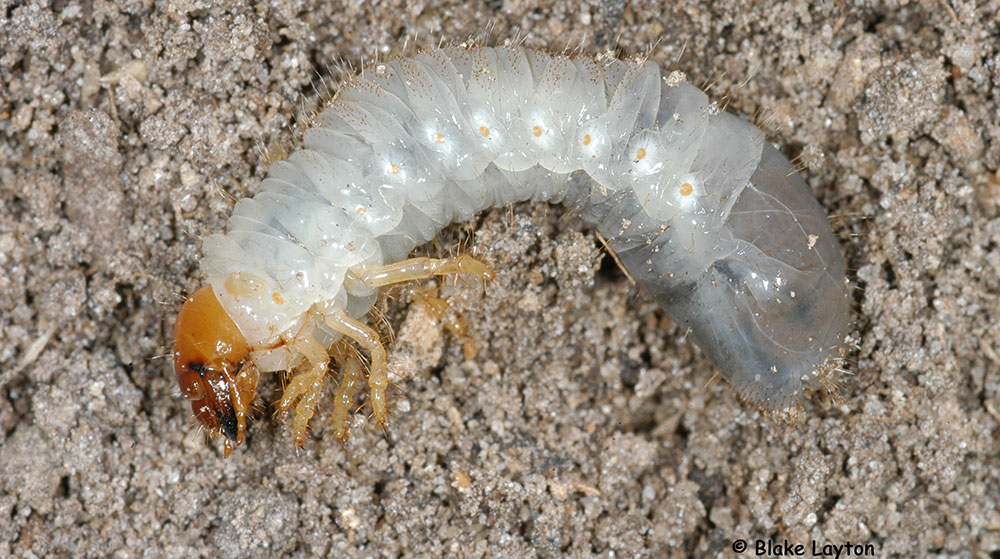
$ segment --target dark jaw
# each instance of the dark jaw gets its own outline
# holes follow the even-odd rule
[[[220,430],[226,438],[233,442],[238,443],[239,424],[235,410],[231,406],[226,410],[216,410],[216,415]]]
[[[239,424],[238,415],[233,400],[233,380],[226,370],[209,370],[202,376],[206,388],[204,402],[208,408],[211,425],[203,421],[209,429],[217,429],[228,439],[234,443],[239,444]]]

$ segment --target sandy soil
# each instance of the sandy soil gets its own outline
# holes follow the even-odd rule
[[[673,7],[613,0],[567,1],[393,2],[308,6],[277,0],[265,6],[214,8],[202,1],[16,4],[0,2],[0,557],[735,557],[733,542],[768,540],[806,545],[870,544],[875,557],[1000,557],[1000,414],[1000,143],[1000,39],[997,2],[894,2],[872,9],[800,1],[746,9],[738,2],[679,2]],[[386,307],[402,377],[393,392],[394,420],[387,434],[359,422],[346,446],[333,441],[321,416],[304,451],[293,450],[287,424],[256,420],[248,443],[228,459],[197,430],[166,359],[174,316],[183,295],[198,286],[199,237],[222,226],[235,198],[253,194],[266,170],[260,147],[286,143],[300,108],[323,93],[341,61],[353,64],[412,45],[464,39],[489,27],[497,38],[520,36],[528,46],[638,54],[683,70],[742,115],[760,114],[785,154],[803,155],[808,181],[831,215],[857,286],[859,346],[839,398],[812,397],[801,426],[769,423],[712,378],[712,364],[654,305],[636,295],[587,230],[560,208],[532,205],[502,209],[450,230],[430,253],[445,254],[463,242],[502,273],[489,290],[461,283],[444,288],[473,328],[479,352],[474,359],[419,306],[397,298]],[[262,389],[269,404],[279,384],[271,377]]]

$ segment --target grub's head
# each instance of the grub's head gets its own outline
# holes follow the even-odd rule
[[[220,304],[211,287],[206,286],[199,289],[188,298],[179,312],[174,331],[174,366],[181,392],[191,402],[194,413],[203,426],[214,432],[220,432],[226,437],[225,450],[228,457],[234,443],[238,445],[243,443],[249,407],[256,394],[260,373],[249,356],[250,350],[244,337],[229,315]]]

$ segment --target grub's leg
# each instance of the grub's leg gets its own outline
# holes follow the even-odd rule
[[[436,275],[445,275],[463,273],[475,275],[490,282],[496,274],[484,263],[468,255],[462,255],[456,257],[441,259],[434,259],[423,257],[413,258],[387,265],[367,267],[358,273],[359,279],[370,287],[380,287],[409,281],[429,278]]]
[[[333,330],[349,338],[368,351],[371,357],[371,363],[369,373],[369,384],[370,396],[373,412],[376,422],[380,427],[385,428],[387,421],[386,392],[388,381],[386,362],[386,351],[381,343],[377,332],[361,322],[348,316],[345,312],[339,311],[333,314],[324,317],[326,324]]]
[[[256,394],[260,376],[260,372],[251,358],[244,362],[235,376],[230,378],[230,395],[233,408],[236,413],[238,428],[236,441],[238,445],[243,443],[246,429],[246,419],[249,414],[251,402]]]
[[[423,305],[438,321],[442,322],[449,332],[463,341],[463,352],[467,360],[474,359],[478,351],[473,341],[468,335],[467,325],[461,315],[456,312],[449,313],[450,306],[447,300],[438,296],[437,289],[420,286],[411,286],[404,291],[416,302]]]
[[[342,442],[348,438],[350,432],[347,424],[351,406],[353,406],[355,394],[360,386],[362,369],[362,365],[358,358],[354,355],[347,357],[343,370],[343,378],[335,396],[333,414],[333,423],[334,433],[337,439]]]
[[[302,447],[305,440],[308,423],[314,414],[328,366],[329,358],[325,348],[310,336],[302,336],[296,338],[292,343],[295,348],[303,354],[307,369],[295,375],[285,388],[281,401],[278,407],[278,413],[283,417],[296,401],[293,431],[296,445]]]
[[[256,394],[260,376],[259,370],[252,359],[247,359],[241,366],[235,376],[231,376],[227,372],[223,372],[224,377],[230,388],[230,397],[233,409],[236,415],[237,423],[237,429],[236,446],[244,442],[247,418],[250,412],[250,407],[253,399]],[[232,440],[225,438],[224,446],[225,458],[229,457],[233,448]]]

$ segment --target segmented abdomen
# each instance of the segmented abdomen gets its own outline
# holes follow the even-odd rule
[[[448,47],[386,62],[368,69],[345,86],[305,131],[302,148],[273,166],[259,196],[238,203],[226,233],[207,240],[203,265],[221,301],[253,344],[295,326],[306,309],[320,301],[335,301],[357,317],[371,309],[371,291],[344,281],[349,268],[399,260],[454,221],[466,220],[480,210],[524,200],[563,202],[596,226],[640,284],[676,322],[689,330],[740,394],[764,409],[780,409],[792,404],[801,392],[837,368],[850,320],[850,297],[842,259],[823,211],[802,179],[756,127],[710,103],[705,94],[676,74],[665,76],[654,63],[558,56],[523,48]],[[225,282],[238,273],[263,294],[251,304],[227,296]]]

